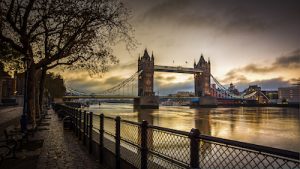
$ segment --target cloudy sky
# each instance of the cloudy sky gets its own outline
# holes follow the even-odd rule
[[[198,61],[202,52],[206,60],[210,57],[212,74],[223,84],[233,83],[241,90],[251,84],[258,84],[264,89],[275,89],[282,86],[287,86],[300,79],[300,0],[253,0],[249,1],[233,0],[150,0],[125,0],[125,4],[131,11],[131,17],[130,22],[135,30],[135,37],[139,44],[136,50],[128,52],[123,44],[118,44],[114,48],[114,54],[120,59],[120,63],[111,67],[109,72],[104,74],[100,77],[91,77],[85,72],[62,72],[69,86],[80,91],[97,93],[127,78],[137,70],[137,59],[146,47],[155,57],[155,64],[162,65],[192,67],[194,60]],[[166,73],[155,73],[155,90],[163,94],[173,93],[184,90],[194,91],[193,75]]]

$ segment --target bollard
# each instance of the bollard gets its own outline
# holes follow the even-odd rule
[[[191,129],[189,137],[190,139],[190,165],[191,169],[197,169],[201,168],[199,166],[200,163],[199,162],[199,155],[200,141],[199,137],[200,135],[200,131],[197,129],[193,129],[195,128]]]
[[[103,154],[104,155],[103,153],[104,149],[104,139],[103,141],[104,137],[104,115],[102,114],[100,114],[100,121],[99,136],[99,156],[100,160],[99,160],[102,165],[104,158]]]
[[[92,138],[93,124],[92,125],[93,121],[93,112],[90,112],[89,115],[89,152],[91,155],[92,151]]]
[[[120,169],[120,138],[121,140],[120,135],[120,121],[121,119],[118,115],[115,119],[115,133],[116,131],[115,136],[115,163],[116,169]]]
[[[141,168],[146,169],[147,167],[147,163],[148,159],[147,154],[148,156],[148,149],[147,142],[148,134],[147,130],[148,128],[148,122],[144,120],[143,119],[141,126],[141,138],[140,136],[141,140]]]

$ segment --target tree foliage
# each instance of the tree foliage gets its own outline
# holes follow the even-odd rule
[[[35,123],[35,117],[39,115],[39,103],[42,93],[43,85],[39,85],[38,81],[44,77],[46,71],[58,66],[69,69],[86,70],[91,74],[95,74],[107,71],[109,65],[117,63],[118,59],[113,55],[111,47],[117,42],[122,41],[126,42],[128,48],[132,48],[135,44],[132,38],[132,28],[128,22],[129,16],[129,10],[118,0],[0,0],[0,60],[14,68],[22,71],[25,66],[22,61],[23,57],[30,63],[27,65],[28,75],[27,86],[28,96],[28,114],[31,120]],[[44,84],[42,79],[40,84]]]
[[[118,59],[112,55],[111,45],[121,40],[126,42],[129,48],[134,46],[131,28],[127,21],[129,15],[128,11],[120,1],[116,0],[1,0],[0,39],[0,45],[3,50],[0,50],[2,59],[11,61],[12,57],[18,62],[20,62],[20,58],[25,56],[31,58],[36,70],[45,67],[50,69],[60,65],[70,69],[78,69],[87,70],[91,73],[99,73],[107,70],[109,64],[118,62]]]

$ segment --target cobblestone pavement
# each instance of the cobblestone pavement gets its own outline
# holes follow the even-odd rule
[[[77,139],[71,131],[67,131],[63,129],[62,122],[58,118],[56,114],[51,110],[48,113],[48,119],[44,123],[49,124],[49,126],[43,126],[39,128],[49,128],[49,130],[44,130],[37,132],[35,138],[44,138],[44,143],[42,148],[41,148],[37,166],[38,169],[54,169],[58,168],[63,169],[79,169],[83,168],[88,169],[105,168],[100,166],[98,161],[87,152],[87,148],[82,146],[81,142]]]

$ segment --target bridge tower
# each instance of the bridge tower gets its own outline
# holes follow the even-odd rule
[[[139,57],[138,62],[138,71],[141,71],[142,69],[142,73],[139,75],[138,82],[138,96],[153,96],[155,95],[153,91],[153,85],[154,67],[154,57],[152,53],[151,57],[150,57],[147,51],[147,49],[145,49],[144,54],[142,57]]]
[[[195,62],[194,64],[194,68],[200,69],[204,72],[200,73],[196,73],[194,76],[195,88],[195,96],[199,96],[197,97],[204,96],[210,96],[210,60],[206,61],[205,60],[202,54],[197,64]]]
[[[148,108],[155,109],[159,108],[159,97],[155,96],[155,92],[153,91],[154,79],[154,57],[152,53],[151,58],[147,51],[147,49],[145,49],[144,54],[143,56],[138,58],[138,71],[142,71],[138,78],[138,94],[139,98],[134,99],[134,106],[138,108]]]

